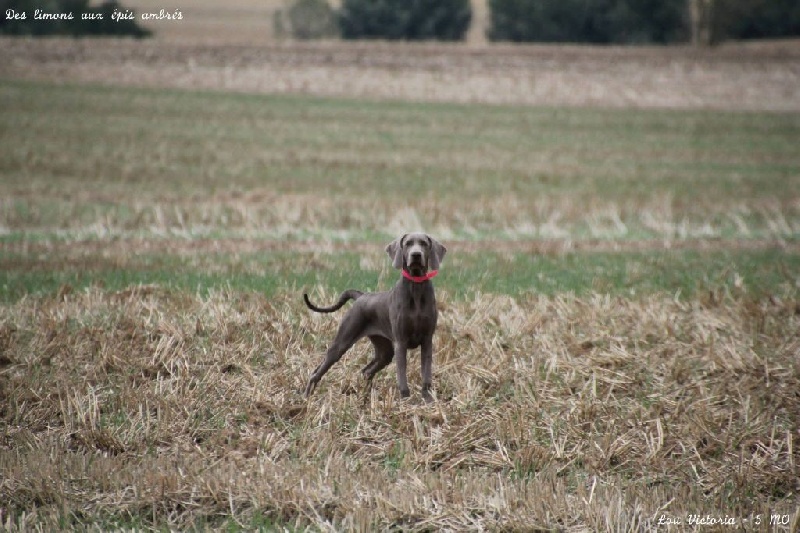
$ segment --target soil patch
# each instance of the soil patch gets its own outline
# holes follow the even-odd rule
[[[738,110],[800,111],[800,41],[729,45],[703,50],[686,47],[597,47],[541,45],[475,45],[428,43],[338,42],[306,43],[284,42],[255,45],[154,40],[144,41],[104,39],[27,39],[0,38],[0,55],[11,59],[0,64],[0,78],[99,84],[232,91],[272,94],[308,94],[322,96],[440,102],[571,106]]]

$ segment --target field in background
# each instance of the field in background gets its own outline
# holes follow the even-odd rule
[[[735,273],[766,292],[781,282],[794,283],[800,215],[797,140],[800,129],[796,115],[659,111],[620,111],[372,102],[150,90],[96,88],[13,82],[2,85],[2,97],[12,111],[4,115],[5,130],[16,134],[0,155],[4,180],[2,224],[5,259],[3,294],[12,299],[33,287],[51,288],[65,282],[82,286],[99,278],[115,286],[139,279],[190,280],[210,272],[270,292],[281,289],[275,278],[306,285],[322,272],[341,278],[343,269],[371,287],[384,264],[381,244],[412,227],[425,228],[452,245],[454,273],[483,272],[493,264],[515,280],[500,291],[508,293],[638,289],[636,285],[689,294],[715,280],[732,280]],[[557,264],[569,253],[599,263],[596,269],[558,269]],[[643,255],[638,268],[598,254],[618,250]],[[682,272],[700,261],[713,270],[708,280],[694,280]],[[552,266],[527,264],[530,253],[551,258]],[[353,242],[364,257],[354,264],[346,253]],[[451,287],[462,295],[474,275]],[[115,283],[119,267],[134,273]],[[493,292],[500,288],[486,275]]]
[[[681,47],[594,47],[562,45],[496,45],[474,46],[433,43],[343,42],[305,42],[233,43],[187,39],[175,40],[57,39],[0,39],[0,55],[9,59],[0,63],[0,78],[87,84],[241,92],[247,94],[286,94],[380,101],[521,105],[541,107],[585,107],[609,109],[653,109],[800,112],[800,41],[730,44],[709,49]]]
[[[695,54],[686,50],[494,47],[478,51],[438,45],[318,45],[210,46],[179,42],[55,41],[0,40],[8,61],[0,65],[0,498],[0,527],[7,529],[345,529],[460,530],[471,529],[648,530],[670,518],[672,531],[710,529],[686,523],[689,515],[734,521],[734,528],[760,529],[776,514],[783,532],[799,527],[800,327],[800,122],[795,47],[723,49]],[[434,355],[435,405],[421,405],[416,355],[411,357],[411,401],[396,399],[392,366],[366,392],[357,374],[370,354],[360,343],[327,375],[309,402],[299,393],[341,318],[309,314],[298,297],[304,289],[326,303],[346,287],[387,288],[397,278],[381,248],[397,233],[424,226],[450,248],[436,283],[441,317]],[[560,80],[536,94],[526,80]],[[362,85],[335,87],[349,77]]]

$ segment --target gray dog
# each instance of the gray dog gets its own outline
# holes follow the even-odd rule
[[[311,310],[322,313],[338,311],[350,298],[356,301],[344,317],[335,338],[326,353],[325,359],[313,372],[305,389],[305,395],[309,396],[325,373],[361,338],[368,337],[374,346],[374,358],[361,370],[368,382],[394,358],[396,362],[398,387],[402,398],[410,395],[407,380],[407,350],[421,347],[422,394],[426,402],[433,401],[430,392],[432,384],[432,340],[437,322],[437,312],[433,286],[430,280],[436,274],[447,249],[437,241],[424,233],[411,233],[402,236],[386,246],[385,250],[392,259],[393,268],[402,269],[402,276],[393,289],[385,292],[367,293],[351,289],[342,293],[337,303],[329,307],[321,308],[311,303],[308,296],[304,294],[305,303]]]

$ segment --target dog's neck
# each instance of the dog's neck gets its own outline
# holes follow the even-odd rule
[[[421,276],[414,276],[409,273],[407,269],[404,268],[402,271],[402,277],[414,283],[423,283],[430,280],[438,274],[438,270],[433,270],[428,272]]]

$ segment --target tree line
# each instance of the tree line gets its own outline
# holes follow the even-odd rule
[[[727,40],[787,37],[800,35],[800,3],[795,0],[488,0],[491,14],[491,21],[487,36],[490,40],[524,42],[569,42],[603,44],[666,44],[692,42],[699,44],[711,44]]]
[[[490,15],[486,36],[492,41],[612,44],[681,43],[711,44],[730,39],[750,39],[800,36],[800,3],[796,0],[487,0]],[[337,9],[327,0],[286,0],[286,6],[276,12],[273,22],[275,33],[302,39],[341,37],[347,39],[432,40],[458,41],[464,39],[472,21],[471,0],[342,0]],[[124,10],[117,0],[105,0],[97,7],[87,0],[1,0],[0,33],[36,35],[51,34],[108,34],[145,36],[150,33],[134,20],[112,20],[113,12]],[[48,12],[72,12],[77,15],[71,20],[39,20],[32,15],[36,9]],[[9,13],[28,13],[26,18],[10,17]]]
[[[560,42],[606,44],[682,43],[691,41],[700,44],[711,44],[729,39],[746,39],[800,36],[800,3],[796,0],[488,0],[490,19],[486,34],[490,41],[535,42]],[[463,40],[472,20],[471,0],[342,0],[340,8],[334,9],[328,0],[289,0],[288,7],[275,15],[276,31],[299,38],[332,37],[340,36],[346,39],[373,38],[395,40],[418,40],[433,39],[450,41]]]

